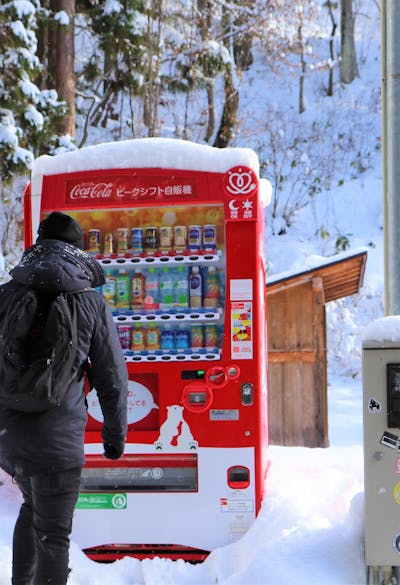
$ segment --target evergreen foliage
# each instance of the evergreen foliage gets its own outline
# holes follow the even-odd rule
[[[44,152],[49,152],[58,144],[53,128],[57,118],[65,114],[65,107],[58,100],[56,92],[50,89],[39,89],[35,81],[41,70],[41,65],[36,54],[37,46],[37,17],[43,11],[39,0],[12,0],[0,5],[0,41],[1,45],[0,62],[0,176],[3,182],[9,182],[16,173],[27,172],[34,157]]]

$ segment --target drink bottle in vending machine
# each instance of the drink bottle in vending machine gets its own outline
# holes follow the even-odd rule
[[[187,309],[189,305],[189,283],[188,270],[186,266],[181,266],[181,265],[176,268],[174,283],[174,307],[183,309]]]
[[[54,209],[65,212],[78,221],[85,233],[85,250],[94,257],[105,272],[105,283],[98,293],[103,295],[112,313],[124,355],[129,378],[128,431],[125,452],[117,462],[104,459],[101,433],[103,419],[95,389],[87,389],[88,419],[85,435],[85,460],[72,537],[92,560],[109,561],[129,555],[139,558],[159,556],[201,561],[213,550],[241,538],[255,521],[263,498],[268,459],[264,222],[264,206],[268,203],[269,183],[259,177],[259,162],[254,152],[246,148],[219,149],[186,141],[155,138],[97,145],[52,157],[40,157],[34,161],[31,180],[24,194],[25,246],[33,242],[39,222]]]
[[[191,273],[189,279],[189,300],[191,308],[201,308],[203,303],[203,289],[202,276],[198,266],[193,266],[191,269]]]
[[[144,309],[149,310],[156,310],[159,306],[159,302],[160,286],[159,277],[157,271],[154,267],[149,267],[147,274],[144,281],[144,288],[145,292],[144,301]]]

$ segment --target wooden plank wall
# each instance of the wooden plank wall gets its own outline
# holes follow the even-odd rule
[[[294,446],[324,447],[328,445],[326,355],[325,303],[322,277],[317,276],[271,293],[267,293],[268,344],[269,434],[271,444]]]

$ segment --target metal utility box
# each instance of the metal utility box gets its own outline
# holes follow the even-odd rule
[[[363,396],[364,436],[365,500],[365,565],[373,567],[376,572],[381,567],[398,567],[400,563],[400,316],[393,316],[376,320],[367,327],[363,336]]]

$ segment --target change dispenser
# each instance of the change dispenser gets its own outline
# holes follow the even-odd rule
[[[363,339],[363,405],[364,435],[365,509],[365,561],[368,568],[368,582],[379,583],[392,583],[393,578],[398,576],[400,561],[400,316],[391,316],[376,320],[365,328]]]

